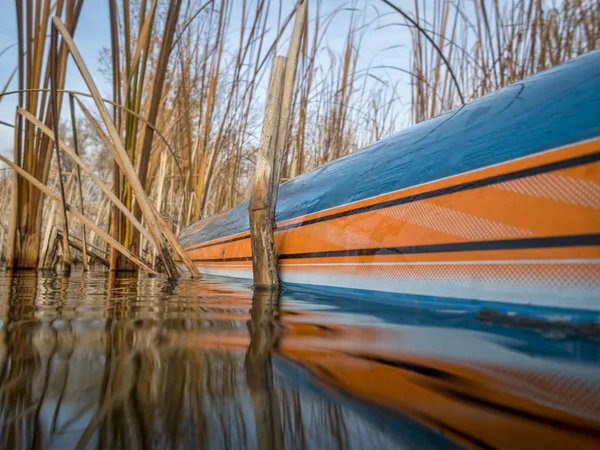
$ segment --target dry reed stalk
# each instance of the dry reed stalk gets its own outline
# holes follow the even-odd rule
[[[46,227],[42,243],[41,252],[41,256],[39,264],[40,268],[48,267],[48,256],[50,252],[50,245],[54,245],[55,235],[56,225],[55,227],[56,215],[56,209],[58,205],[56,202],[52,202],[50,209],[46,222]],[[58,184],[58,177],[54,182],[56,188]],[[71,177],[66,184],[70,186]]]
[[[108,197],[100,201],[100,205],[98,208],[95,221],[95,225],[99,227],[103,219],[109,215],[111,210],[111,203]],[[95,247],[95,240],[96,236],[94,231],[90,231],[90,245]],[[111,232],[110,225],[110,221],[107,220],[107,230],[109,234]],[[110,260],[110,249],[109,251],[109,262]]]
[[[94,260],[98,262],[104,266],[110,268],[109,262],[104,258],[98,254],[94,252],[93,248],[89,249],[91,250],[86,249],[85,252],[87,256],[89,254],[90,259]],[[82,253],[83,255],[84,249],[83,244],[80,244],[74,241],[75,237],[74,236],[70,236],[69,246]],[[62,231],[57,231],[57,235],[62,239]]]
[[[66,203],[65,191],[63,181],[63,177],[60,148],[59,143],[59,112],[57,87],[58,79],[57,59],[58,57],[57,43],[58,37],[56,32],[53,29],[51,34],[50,59],[50,74],[52,115],[55,139],[54,144],[56,147],[56,156],[58,172],[59,185],[62,203],[62,209],[61,207],[63,226],[63,270],[70,271],[71,267],[71,258],[69,242],[69,228]]]
[[[112,106],[119,111],[121,111],[131,115],[148,127],[152,128],[155,134],[159,137],[163,144],[173,156],[180,175],[182,175],[182,172],[177,161],[176,153],[166,137],[157,127],[146,120],[141,114],[115,102],[105,98],[100,98],[103,102]],[[36,88],[32,89],[14,90],[0,94],[0,101],[4,96],[17,94],[36,93],[50,92],[50,89],[46,88]],[[57,89],[58,93],[72,95],[76,97],[85,97],[93,99],[92,95],[84,92],[66,89]]]
[[[12,178],[11,201],[11,205],[9,222],[8,239],[6,255],[6,263],[8,268],[13,268],[17,265],[15,263],[18,250],[17,246],[20,240],[18,234],[18,226],[19,222],[18,218],[19,212],[19,191],[20,189],[19,178],[17,174],[13,173]],[[13,159],[15,163],[20,166],[21,162],[20,154],[21,124],[18,113],[15,113],[15,120],[14,145]]]
[[[67,204],[67,210],[77,219],[87,225],[106,241],[119,250],[124,256],[147,272],[148,274],[157,275],[156,272],[145,264],[132,253],[115,240],[77,210],[70,205]],[[22,177],[54,201],[60,204],[63,203],[62,199],[34,177],[23,169],[17,166],[5,157],[0,154],[0,160],[9,166],[14,170]]]
[[[209,139],[216,102],[217,89],[220,76],[219,70],[224,47],[224,40],[217,38],[209,72],[209,78],[207,94],[205,102],[202,139],[198,150],[200,161],[198,180],[196,187],[196,201],[194,211],[194,217],[197,221],[201,216],[202,210],[206,203],[207,188],[205,190],[209,147]],[[222,35],[226,20],[225,15],[229,8],[225,8],[225,0],[221,0],[221,5],[219,12],[217,36]]]
[[[159,174],[159,180],[158,185],[156,190],[157,192],[157,214],[160,215],[162,210],[163,200],[163,195],[165,179],[166,171],[166,164],[167,162],[166,153],[163,152],[161,155],[160,169]],[[153,265],[154,265],[157,256],[155,250],[152,255]]]
[[[73,144],[74,150],[76,155],[79,156],[79,149],[77,133],[75,113],[74,98],[73,94],[69,94],[69,101],[71,117]],[[85,224],[81,224],[82,248],[82,256],[83,270],[87,272],[88,268],[87,247],[86,242],[87,241]],[[81,177],[81,170],[79,164],[76,165],[78,187],[79,191],[80,206],[81,212],[85,215]]]
[[[135,219],[132,214],[120,200],[116,197],[108,186],[95,174],[94,170],[90,167],[79,157],[77,153],[70,148],[60,139],[57,140],[58,144],[62,150],[70,156],[77,166],[83,169],[103,192],[105,193],[114,206],[130,220],[132,221],[133,225],[149,239],[153,237],[143,227],[140,222]],[[18,108],[18,113],[24,117],[30,122],[40,129],[44,134],[54,141],[55,137],[53,132],[40,121],[28,112],[22,109]],[[91,117],[88,110],[80,102],[80,107],[88,119]],[[100,138],[105,137],[101,133]],[[109,141],[104,143],[110,144]]]
[[[158,115],[160,103],[169,61],[174,36],[181,6],[181,0],[174,0],[169,2],[168,11],[165,26],[162,37],[160,51],[155,71],[155,77],[152,82],[152,90],[149,102],[149,109],[146,117],[149,123],[155,125]],[[148,166],[150,161],[150,155],[154,133],[154,129],[145,126],[143,136],[142,145],[140,150],[138,176],[142,186],[147,189]],[[131,242],[131,249],[135,252],[139,244],[139,234],[133,234]],[[133,212],[136,218],[141,218],[141,209],[136,202]],[[144,34],[140,32],[140,37],[143,38]]]
[[[290,166],[287,172],[287,178],[293,178],[304,171],[304,155],[306,143],[307,123],[309,97],[314,79],[314,67],[319,43],[320,17],[319,10],[320,2],[317,2],[316,18],[314,24],[314,35],[310,55],[308,52],[308,22],[305,26],[305,37],[302,52],[302,62],[305,66],[304,71],[303,84],[299,86],[297,95],[300,99],[297,113],[298,117],[298,127],[296,132],[295,147],[292,154]]]
[[[94,101],[102,117],[112,142],[113,156],[124,172],[136,196],[137,201],[140,206],[142,213],[152,235],[154,242],[158,249],[161,260],[167,273],[170,278],[178,278],[177,269],[162,238],[162,230],[151,208],[150,202],[126,153],[117,131],[105,107],[98,90],[81,56],[70,35],[58,17],[53,17],[53,24],[58,29],[67,45],[87,86],[94,98]]]
[[[121,130],[121,119],[119,115],[120,112],[116,105],[122,104],[120,93],[120,79],[121,73],[120,69],[119,48],[119,36],[116,0],[109,0],[109,5],[111,36],[111,47],[113,78],[113,101],[115,102],[113,106],[113,119],[119,130],[119,135]],[[124,220],[115,205],[113,204],[111,234],[115,240],[121,241]],[[113,194],[121,201],[121,177],[117,161],[113,160],[112,168]],[[110,270],[114,271],[120,267],[120,253],[115,249],[111,249],[110,262]]]
[[[61,98],[60,89],[64,86],[66,61],[66,49],[62,43],[58,50],[55,46],[54,51],[47,51],[47,37],[53,34],[48,33],[50,13],[54,10],[56,14],[66,16],[68,30],[74,34],[82,6],[82,0],[74,1],[58,0],[54,5],[49,1],[38,1],[28,0],[23,2],[17,1],[17,24],[19,48],[19,89],[47,88],[53,74],[54,88],[57,94],[55,102],[60,112]],[[19,240],[19,250],[15,257],[17,266],[34,268],[38,266],[42,213],[41,193],[21,179],[18,195],[19,211],[18,216]],[[35,131],[29,124],[25,124],[24,134],[19,143],[18,151],[21,156],[21,166],[45,184],[47,180],[52,154],[52,143],[43,136],[36,135]],[[37,94],[31,91],[23,95],[19,94],[18,104],[33,113],[40,114],[47,127],[53,125],[53,105],[46,93]],[[20,117],[18,127],[21,128]]]
[[[415,19],[404,16],[410,25],[423,29],[425,24],[432,24],[431,29],[424,34],[439,37],[438,46],[442,53],[438,58],[433,58],[435,49],[421,44],[421,33],[413,33],[413,58],[411,72],[419,75],[419,81],[414,83],[412,87],[414,121],[419,122],[439,114],[459,104],[461,95],[466,99],[473,99],[489,93],[546,69],[550,68],[597,47],[600,33],[600,11],[589,2],[564,0],[556,3],[542,0],[517,0],[502,10],[498,1],[478,0],[471,3],[461,2],[454,4],[436,0],[432,9],[426,10],[420,3],[415,2]],[[453,72],[462,74],[455,84],[446,82]],[[441,56],[448,64],[441,64]]]
[[[197,269],[152,203],[148,200],[148,204],[154,218],[160,229],[160,231],[188,269],[192,277],[200,278],[201,276]],[[104,132],[86,107],[78,100],[79,106],[85,116],[96,132],[98,136],[113,155],[118,162],[119,168],[126,174],[130,173],[131,165],[128,167],[123,164],[123,159],[118,160],[119,150]],[[156,243],[156,239],[152,233],[146,232],[140,223],[127,208],[107,189],[102,189],[106,194],[133,225],[139,231],[149,240],[154,243],[155,247],[161,256],[161,248]],[[92,177],[101,188],[104,185],[93,173],[89,172]],[[80,159],[74,160],[87,172],[87,168]],[[134,190],[140,186],[134,185]],[[125,158],[126,162],[130,161]]]

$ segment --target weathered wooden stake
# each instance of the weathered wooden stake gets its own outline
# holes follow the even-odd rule
[[[277,141],[275,155],[274,174],[272,180],[272,186],[270,205],[270,213],[273,219],[273,227],[276,228],[275,217],[275,213],[281,176],[283,151],[285,146],[289,127],[289,118],[291,113],[293,100],[299,52],[306,21],[308,0],[299,0],[296,12],[296,17],[289,47],[284,81],[283,94],[278,129]]]
[[[262,131],[257,161],[254,185],[249,205],[249,212],[253,268],[254,286],[258,288],[277,289],[279,284],[277,272],[277,258],[274,247],[273,224],[270,203],[272,191],[276,148],[283,89],[283,83],[287,58],[279,56],[274,59],[269,85],[267,103],[264,115]]]

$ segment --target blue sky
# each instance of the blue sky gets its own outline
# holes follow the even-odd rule
[[[111,98],[111,87],[99,72],[100,66],[99,57],[101,49],[110,46],[109,14],[106,0],[86,0],[75,36],[75,41],[99,87],[104,96]],[[359,69],[377,65],[394,65],[409,69],[409,60],[410,36],[406,28],[394,26],[377,29],[378,24],[374,23],[366,34],[362,44]],[[16,25],[15,4],[14,0],[0,0],[0,50],[16,43]],[[353,1],[333,0],[323,0],[321,14],[324,15],[340,7],[351,8],[353,2],[358,9],[368,5],[365,10],[367,21],[377,17],[376,9],[381,13],[387,13],[391,10],[379,0],[357,0]],[[329,30],[324,46],[339,50],[343,48],[351,12],[347,10],[337,14]],[[17,51],[15,46],[0,56],[0,86],[3,86],[16,66]],[[14,111],[16,104],[16,96],[4,97],[0,105],[0,119],[10,123],[14,122]],[[72,60],[68,67],[66,85],[68,89],[87,91]],[[12,150],[13,130],[0,124],[0,152],[8,155]],[[400,83],[401,103],[407,103],[410,99],[410,90],[407,79]],[[393,71],[384,73],[380,70],[376,75],[395,80],[404,76]],[[385,16],[379,20],[379,24],[401,21],[399,17],[394,14]],[[272,13],[271,17],[273,30],[276,26],[276,14]],[[408,3],[413,3],[408,0],[398,0],[399,4]],[[232,23],[236,23],[234,7]],[[16,89],[16,79],[10,88]],[[234,26],[231,31],[235,33]]]
[[[98,58],[101,48],[109,44],[110,35],[108,9],[106,0],[86,0],[81,17],[75,40],[97,82],[101,81],[100,86],[103,91],[107,91],[106,86],[98,71],[99,65]],[[14,0],[0,0],[0,51],[5,48],[16,43],[17,38],[15,4]],[[0,85],[4,86],[17,64],[17,50],[15,45],[0,57]],[[0,119],[10,123],[14,122],[14,114],[16,103],[16,96],[10,96],[3,99],[0,105]],[[75,65],[71,62],[68,69],[66,85],[72,89],[86,91],[85,85],[81,79]],[[6,154],[12,150],[13,133],[12,129],[0,125],[0,152]],[[11,86],[12,90],[17,88],[17,82],[14,78]]]

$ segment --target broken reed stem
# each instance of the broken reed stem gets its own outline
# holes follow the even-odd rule
[[[79,152],[77,131],[74,104],[74,98],[73,94],[69,94],[69,100],[71,117],[73,144],[74,150],[76,155],[79,156]],[[86,238],[86,230],[85,225],[81,223],[82,254],[83,270],[85,271],[89,270],[88,265]],[[81,172],[79,164],[76,164],[78,186],[80,205],[81,212],[85,215],[85,211],[83,201],[83,195],[81,179]]]
[[[107,196],[116,208],[124,214],[132,223],[147,239],[152,240],[152,236],[145,230],[140,222],[135,219],[133,215],[126,207],[113,193],[110,187],[106,185],[80,157],[61,140],[58,140],[61,149],[71,157],[73,161],[87,173],[90,177]],[[33,115],[24,109],[18,108],[18,113],[37,127],[52,140],[54,140],[54,133]],[[82,109],[87,118],[89,111]],[[102,134],[101,139],[106,136]]]
[[[284,82],[277,137],[277,142],[275,147],[273,180],[271,194],[269,214],[273,219],[273,228],[276,228],[275,214],[278,195],[278,190],[281,178],[283,152],[286,144],[287,134],[289,126],[289,120],[292,110],[296,75],[301,42],[306,21],[308,0],[300,0],[299,4],[297,8],[295,21],[288,52]]]
[[[9,223],[8,238],[6,256],[6,260],[7,268],[13,268],[17,251],[16,247],[17,241],[18,216],[19,204],[19,179],[17,174],[13,172],[11,198],[11,205]],[[20,151],[19,153],[21,134],[21,122],[19,119],[19,114],[15,113],[14,145],[13,159],[15,164],[20,165]]]
[[[183,177],[183,172],[174,148],[169,142],[165,136],[157,127],[152,124],[144,117],[140,114],[126,107],[108,99],[101,97],[101,100],[105,103],[113,106],[113,109],[132,115],[146,126],[153,129],[153,131],[159,138],[172,155],[179,174]],[[34,89],[28,89],[16,90],[0,93],[0,102],[4,96],[19,94],[36,93],[41,93],[50,92],[50,89],[44,88],[36,88]],[[81,96],[94,99],[92,94],[79,91],[67,89],[57,89],[57,92],[64,94],[66,93],[74,95],[77,100]]]
[[[54,201],[60,204],[63,203],[68,211],[77,219],[85,223],[92,230],[120,252],[128,259],[151,275],[158,275],[155,271],[142,262],[137,256],[132,253],[109,235],[103,230],[88,219],[76,209],[67,204],[64,204],[59,196],[53,192],[46,186],[30,174],[0,154],[0,160],[9,166],[31,184]]]
[[[104,258],[95,253],[91,249],[90,251],[86,250],[86,256],[88,253],[90,258],[95,260],[106,267],[109,267],[109,262]],[[70,236],[69,245],[73,248],[83,253],[84,247],[73,241],[74,236]],[[57,234],[62,238],[62,232],[58,230]]]
[[[283,91],[283,87],[287,58],[280,56],[274,58],[269,85],[266,109],[264,114],[262,131],[257,160],[254,185],[249,205],[249,212],[254,284],[256,288],[277,288],[279,284],[277,269],[277,256],[275,252],[273,229],[273,218],[270,213],[273,209],[270,203],[272,196],[275,155]]]
[[[61,34],[90,92],[104,122],[113,145],[108,149],[113,150],[113,156],[123,170],[127,179],[131,186],[159,253],[168,277],[172,279],[178,278],[177,268],[161,235],[161,228],[153,212],[148,197],[124,148],[119,134],[106,108],[95,83],[68,31],[58,16],[54,16],[52,20],[54,25]]]
[[[54,233],[55,227],[56,215],[56,211],[57,203],[52,202],[46,223],[46,228],[44,233],[44,237],[42,243],[41,252],[42,250],[40,261],[38,265],[39,268],[47,267],[48,260],[48,256],[50,252],[51,244],[53,241],[52,237]],[[58,179],[56,179],[54,185],[56,186],[58,183]]]
[[[156,216],[159,224],[167,240],[177,255],[188,269],[192,278],[202,278],[201,274],[184,249],[181,245],[179,241],[171,231],[152,201],[150,204],[154,213]]]
[[[200,273],[168,226],[151,202],[149,202],[151,209],[162,232],[176,253],[189,270],[192,277],[201,278]],[[113,155],[119,153],[108,136],[104,133],[99,124],[79,99],[77,99],[80,108],[89,122],[92,126],[101,140]],[[119,208],[132,223],[140,225],[135,227],[139,231],[143,228],[141,224],[129,210],[119,200],[118,202],[123,208]],[[151,242],[155,242],[152,236],[145,231],[141,233]],[[115,158],[118,167],[125,172],[125,169],[119,161]],[[112,193],[105,191],[108,196],[116,199]],[[155,245],[155,247],[160,253],[160,248]]]
[[[71,267],[71,259],[69,243],[69,229],[64,185],[62,175],[62,167],[59,142],[59,111],[57,87],[58,81],[58,70],[57,66],[58,52],[57,45],[58,33],[53,29],[51,33],[50,66],[51,102],[52,110],[52,116],[55,138],[54,142],[56,149],[56,155],[58,171],[60,192],[62,203],[62,215],[64,232],[63,235],[63,270],[69,271]]]

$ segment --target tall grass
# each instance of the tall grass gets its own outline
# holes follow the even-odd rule
[[[273,56],[287,49],[296,7],[272,0],[110,0],[108,4],[111,39],[102,61],[111,86],[110,119],[120,142],[106,133],[108,125],[80,107],[81,93],[74,93],[74,113],[60,114],[68,52],[62,39],[55,54],[57,107],[64,129],[54,123],[52,115],[49,39],[52,30],[50,16],[58,14],[77,43],[76,24],[85,0],[57,0],[55,9],[45,0],[16,1],[20,63],[13,85],[18,84],[19,105],[80,150],[96,178],[82,168],[81,178],[71,156],[63,153],[60,168],[50,137],[21,115],[16,116],[15,161],[45,185],[60,187],[59,169],[76,175],[64,198],[84,210],[88,219],[146,262],[161,264],[160,247],[147,231],[152,227],[130,180],[113,154],[115,144],[122,148],[157,213],[157,222],[176,234],[189,223],[227,209],[247,200],[254,171],[265,98],[264,91]],[[397,68],[410,74],[411,120],[417,123],[480,96],[597,47],[600,34],[600,8],[595,0],[425,1],[415,0],[413,4],[391,1],[366,3],[365,9],[375,5],[382,14],[397,14],[412,34],[410,66]],[[281,180],[287,180],[396,132],[401,109],[397,82],[382,81],[369,69],[361,69],[360,60],[369,54],[362,44],[367,33],[378,33],[365,19],[364,9],[355,2],[333,10],[320,0],[308,0],[308,19],[304,25],[288,129],[278,148],[282,161]],[[112,269],[127,269],[134,266],[95,232],[69,221],[68,233],[62,233],[61,207],[43,208],[42,195],[22,178],[16,185],[16,203],[11,207],[7,177],[1,201],[4,243],[2,247],[9,260],[22,267],[53,264],[67,243],[57,243],[56,236],[66,237],[74,248],[84,240],[109,259]],[[344,32],[343,46],[329,46],[327,36]],[[112,190],[112,197],[98,187],[98,178]],[[83,258],[75,248],[71,259]],[[338,24],[341,13],[347,20]]]
[[[419,28],[406,21],[412,30],[412,50],[411,71],[414,75],[412,86],[412,111],[414,123],[421,122],[461,104],[461,95],[468,101],[489,93],[539,72],[563,63],[600,46],[600,3],[596,0],[574,0],[554,1],[532,0],[512,0],[504,2],[493,0],[459,0],[455,2],[436,0],[426,8],[424,2],[415,1],[413,18]],[[395,10],[404,13],[398,1]],[[437,44],[437,49],[428,41],[428,37]],[[457,74],[456,81],[452,77],[452,73]]]
[[[18,104],[44,121],[47,126],[53,126],[53,114],[60,114],[62,93],[57,92],[55,103],[50,101],[48,91],[33,91],[33,89],[48,88],[52,77],[52,88],[59,90],[64,88],[67,52],[65,46],[61,44],[54,53],[50,51],[48,39],[50,24],[50,18],[52,14],[64,16],[70,33],[75,32],[84,0],[71,1],[59,0],[54,4],[48,1],[16,1],[18,57],[18,87],[29,91],[18,93]],[[21,178],[15,186],[18,191],[14,197],[15,205],[11,211],[11,220],[9,233],[10,245],[10,253],[7,257],[7,264],[25,267],[37,267],[39,258],[39,247],[41,227],[43,198],[41,193]],[[29,122],[24,122],[17,116],[14,147],[15,161],[42,183],[47,184],[52,156],[52,142]]]

